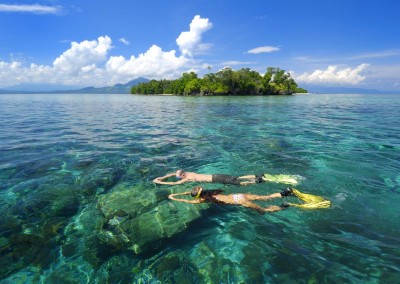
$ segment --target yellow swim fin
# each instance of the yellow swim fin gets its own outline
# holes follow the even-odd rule
[[[273,182],[287,184],[296,184],[298,183],[296,179],[292,176],[290,175],[286,175],[282,174],[276,175],[264,174],[262,177],[263,181],[268,182]]]
[[[331,202],[328,200],[324,200],[319,202],[313,203],[298,204],[292,203],[288,203],[288,205],[300,208],[307,209],[315,209],[328,208],[331,206]]]
[[[320,202],[325,200],[323,197],[315,195],[310,194],[302,193],[298,190],[296,189],[292,189],[293,194],[300,199],[307,203],[315,203]]]
[[[296,189],[290,188],[292,189],[290,189],[293,195],[294,195],[306,203],[302,204],[288,203],[289,206],[292,206],[305,209],[312,209],[329,208],[331,205],[331,201],[327,200],[320,196],[309,194],[303,193]]]

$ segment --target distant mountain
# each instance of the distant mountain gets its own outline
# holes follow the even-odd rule
[[[126,94],[130,94],[131,87],[143,82],[148,82],[150,79],[140,77],[123,84],[117,84],[113,86],[99,87],[100,88],[92,87],[88,87],[77,89],[69,89],[63,86],[45,85],[32,85],[30,84],[14,86],[9,88],[4,89],[0,89],[0,94],[30,93],[44,93],[67,94]]]
[[[356,88],[348,87],[327,87],[315,85],[311,85],[303,84],[300,86],[305,89],[310,93],[332,94],[400,94],[400,91],[385,91],[373,89]]]
[[[60,91],[56,93],[76,93],[97,94],[129,94],[131,90],[132,86],[134,86],[140,83],[147,82],[149,81],[149,79],[141,77],[138,78],[133,80],[132,80],[125,84],[117,84],[113,86],[101,87],[97,88],[93,87],[88,87],[76,90],[64,91]]]

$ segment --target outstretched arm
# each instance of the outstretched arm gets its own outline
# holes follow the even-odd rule
[[[153,182],[158,184],[175,185],[180,184],[186,181],[183,180],[181,180],[174,182],[168,182],[164,181],[165,179],[175,176],[175,173],[170,173],[172,174],[168,174],[162,177],[159,177],[153,180]]]
[[[193,204],[197,204],[201,203],[201,201],[200,199],[192,200],[183,199],[179,198],[175,198],[175,196],[182,195],[189,195],[190,193],[190,191],[187,192],[171,194],[168,197],[169,199],[180,202]]]

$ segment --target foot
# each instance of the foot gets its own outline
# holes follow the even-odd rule
[[[285,209],[291,206],[287,203],[282,203],[279,207],[283,208],[281,209]]]
[[[260,183],[264,182],[263,176],[265,175],[263,174],[259,174],[255,176],[255,183]]]
[[[294,194],[292,188],[289,187],[285,189],[280,193],[282,197],[293,196],[294,196]]]

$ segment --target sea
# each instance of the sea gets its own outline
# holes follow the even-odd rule
[[[0,283],[313,283],[400,283],[400,95],[328,94],[312,94],[285,96],[200,97],[91,94],[1,94],[0,103]],[[289,185],[277,182],[268,182],[243,186],[205,183],[188,183],[177,185],[156,185],[152,180],[179,169],[205,174],[253,175],[262,173],[292,175],[299,181],[293,187],[303,193],[321,196],[331,202],[331,207],[311,209],[290,206],[284,210],[262,214],[248,208],[233,205],[181,203],[167,199],[169,194],[186,192],[200,184],[206,189],[223,189],[225,194],[244,193],[267,195],[279,192]],[[303,204],[296,196],[256,202],[261,206],[280,205],[285,202]]]

